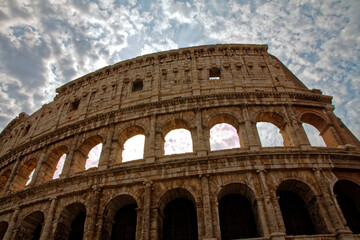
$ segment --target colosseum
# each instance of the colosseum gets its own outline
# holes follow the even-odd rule
[[[162,239],[218,239],[264,239],[281,240],[306,239],[315,240],[360,239],[360,142],[335,115],[331,96],[324,95],[317,89],[310,90],[275,57],[267,53],[267,45],[225,44],[193,47],[145,55],[109,66],[74,80],[57,89],[55,99],[31,115],[23,113],[9,123],[0,136],[0,239],[36,239],[47,240],[84,239],[88,240],[131,239],[153,240]],[[216,149],[211,144],[211,129],[222,124],[234,129],[239,147]],[[177,129],[191,136],[190,151],[173,154],[166,153],[167,135]],[[264,146],[260,137],[259,123],[268,123],[276,128],[281,139],[282,146]],[[139,134],[145,141],[137,141],[138,148],[143,150],[140,159],[124,161],[125,143]],[[319,132],[325,146],[315,146],[310,143],[304,124],[312,126]],[[89,151],[101,143],[102,149],[97,165],[86,169]],[[54,177],[61,156],[66,156],[60,177]]]

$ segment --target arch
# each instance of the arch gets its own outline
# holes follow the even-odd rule
[[[67,205],[61,213],[57,222],[54,240],[69,240],[82,239],[84,232],[84,226],[86,215],[86,207],[81,202],[77,202]]]
[[[276,112],[260,112],[256,114],[255,121],[258,122],[266,122],[274,124],[274,125],[280,129],[281,129],[284,127],[285,123],[285,117],[280,114]]]
[[[100,240],[118,239],[120,235],[124,237],[121,239],[135,239],[136,234],[137,222],[137,214],[136,210],[138,206],[137,202],[132,196],[125,194],[112,198],[106,206],[104,212],[103,216],[103,220]]]
[[[257,122],[256,126],[258,131],[259,136],[262,147],[269,147],[284,146],[284,139],[281,133],[281,131],[278,127],[271,123],[265,122]]]
[[[225,123],[221,123],[214,125],[210,130],[210,149],[211,151],[218,150],[223,150],[227,149],[240,148],[240,138],[238,134],[238,132],[232,125]]]
[[[94,135],[94,136],[87,138],[74,153],[74,158],[72,162],[71,171],[71,172],[75,173],[77,172],[84,171],[89,152],[97,145],[101,143],[103,143],[103,137],[99,135]]]
[[[18,170],[13,182],[12,183],[10,189],[12,191],[18,191],[23,189],[26,185],[29,179],[30,174],[34,171],[37,163],[37,159],[36,158],[32,158],[24,163]]]
[[[321,214],[320,208],[315,195],[312,189],[306,184],[298,180],[291,179],[283,181],[278,187],[276,193],[279,198],[279,203],[285,226],[287,235],[311,235],[323,233],[328,233],[328,231],[324,220]]]
[[[223,187],[220,191],[217,196],[219,211],[219,217],[221,236],[222,239],[248,238],[259,237],[262,231],[257,207],[258,208],[256,200],[254,193],[247,185],[239,183],[232,183]]]
[[[134,137],[138,135],[143,135],[145,138],[145,131],[143,127],[139,125],[133,125],[127,127],[120,132],[118,139],[118,145],[117,149],[116,162],[123,162],[123,154],[125,150],[126,152],[125,146],[126,142]],[[144,143],[142,146],[143,149],[145,145],[145,140]],[[142,157],[144,153],[144,150],[142,150]]]
[[[40,239],[41,232],[42,230],[42,226],[44,222],[44,215],[41,211],[37,211],[28,215],[22,220],[14,239],[17,240],[27,239],[38,240]]]
[[[216,125],[220,123],[224,123],[228,124],[232,126],[236,129],[238,129],[239,128],[238,119],[234,116],[231,114],[227,113],[223,113],[221,114],[217,113],[216,115],[212,116],[208,122],[209,129],[210,129]]]
[[[276,112],[260,112],[256,114],[255,119],[261,143],[263,147],[284,146],[292,146],[291,141],[288,141],[289,135],[285,129],[285,118],[280,114]],[[279,132],[276,130],[279,129]]]
[[[318,114],[311,112],[305,112],[300,116],[300,120],[301,122],[309,124],[313,126],[318,130],[324,141],[327,147],[337,147],[339,144],[333,131],[328,121]]]
[[[304,129],[309,141],[311,146],[315,146],[326,147],[326,145],[319,131],[312,125],[307,123],[303,123],[302,125]]]
[[[162,218],[160,220],[161,231],[162,235],[161,239],[198,239],[197,215],[196,210],[195,203],[195,199],[193,195],[187,190],[182,188],[178,188],[167,191],[161,198],[159,204]]]
[[[336,198],[344,217],[346,220],[347,224],[351,231],[355,234],[360,234],[360,187],[357,183],[347,180],[340,180],[335,183],[333,190],[336,195]]]
[[[286,117],[281,114],[277,112],[260,112],[255,115],[255,121],[258,123],[262,122],[269,123],[277,127],[278,128],[280,133],[283,140],[283,144],[279,143],[273,146],[284,146],[286,147],[291,146],[295,146],[295,143],[292,134],[292,129],[286,120]],[[276,135],[276,131],[271,131],[271,135]]]
[[[7,230],[8,226],[8,223],[5,221],[0,221],[0,239],[3,239]]]
[[[0,176],[0,195],[3,192],[7,182],[10,177],[11,173],[11,169],[8,169],[4,171]]]
[[[60,159],[63,155],[64,154],[68,153],[68,147],[64,145],[57,147],[51,151],[49,155],[47,156],[46,160],[41,167],[41,169],[38,178],[39,183],[47,182],[52,180],[57,167],[57,165]]]
[[[177,118],[175,119],[171,119],[166,122],[162,127],[161,130],[162,136],[161,141],[162,141],[161,145],[162,155],[166,155],[173,154],[193,152],[194,151],[193,146],[193,141],[195,133],[194,134],[193,129],[191,129],[190,125],[186,120]],[[172,151],[170,150],[168,154],[168,151],[165,151],[165,146],[170,149],[171,145],[169,147],[167,142],[173,142],[176,148],[176,143],[179,143],[179,141],[184,145],[188,145],[186,150],[181,149],[179,150]],[[167,138],[172,135],[178,135],[174,138],[172,137],[166,141],[166,137]],[[191,139],[189,139],[188,135],[190,132]],[[179,147],[182,144],[178,144]],[[169,132],[171,135],[168,136]]]

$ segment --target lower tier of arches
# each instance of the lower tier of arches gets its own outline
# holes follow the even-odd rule
[[[88,239],[100,240],[127,239],[271,239],[281,240],[300,239],[360,239],[359,228],[360,214],[360,190],[359,179],[342,178],[345,173],[340,174],[333,170],[330,162],[326,163],[326,158],[312,157],[297,162],[297,166],[293,168],[289,157],[287,167],[269,168],[263,162],[258,165],[247,165],[245,161],[237,161],[231,158],[214,161],[181,162],[156,165],[142,169],[141,174],[133,172],[135,167],[77,176],[40,187],[35,186],[23,192],[0,198],[0,239],[39,239],[43,240]]]

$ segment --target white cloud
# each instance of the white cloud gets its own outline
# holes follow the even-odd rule
[[[184,1],[172,0],[140,1],[98,1],[83,1],[5,0],[0,3],[0,94],[4,101],[0,105],[0,129],[4,128],[8,122],[23,110],[30,114],[55,95],[55,88],[73,79],[110,64],[143,54],[193,45],[221,43],[269,43],[269,52],[276,56],[310,88],[322,89],[325,94],[334,95],[335,112],[356,135],[360,137],[358,125],[359,113],[353,109],[355,104],[359,102],[360,70],[360,1],[340,1],[335,0],[319,1],[230,1],[226,4],[222,1]]]

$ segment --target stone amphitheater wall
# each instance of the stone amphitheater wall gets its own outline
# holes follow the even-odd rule
[[[279,202],[280,194],[287,191],[294,192],[305,202],[316,232],[305,239],[360,239],[360,235],[351,231],[336,198],[334,187],[339,180],[350,180],[360,186],[360,143],[333,112],[332,98],[322,94],[320,90],[308,90],[278,59],[267,53],[267,45],[247,45],[233,44],[194,47],[147,55],[112,65],[77,79],[59,88],[53,102],[47,104],[30,116],[22,113],[7,126],[0,135],[0,238],[7,239],[31,239],[41,224],[39,239],[66,239],[71,229],[71,223],[78,214],[85,212],[83,239],[110,239],[114,217],[121,207],[131,204],[136,206],[136,239],[162,239],[165,209],[172,200],[183,198],[191,202],[195,207],[198,239],[222,239],[222,234],[219,213],[220,200],[225,196],[235,194],[243,195],[250,203],[255,222],[258,239],[304,239],[303,236],[288,235]],[[218,123],[228,123],[237,130],[241,148],[212,151],[209,143],[210,129]],[[165,137],[171,130],[186,128],[191,134],[193,149],[191,153],[168,155],[164,154]],[[267,121],[278,127],[284,141],[284,147],[262,147],[256,124]],[[145,135],[143,159],[122,162],[123,144],[130,138],[138,134]],[[327,146],[323,147],[311,146],[301,123],[309,123],[318,129]],[[102,149],[98,166],[85,171],[85,162],[90,149],[102,142]],[[65,152],[67,157],[59,179],[51,179],[58,160]],[[29,175],[35,169],[31,183],[26,185]]]

